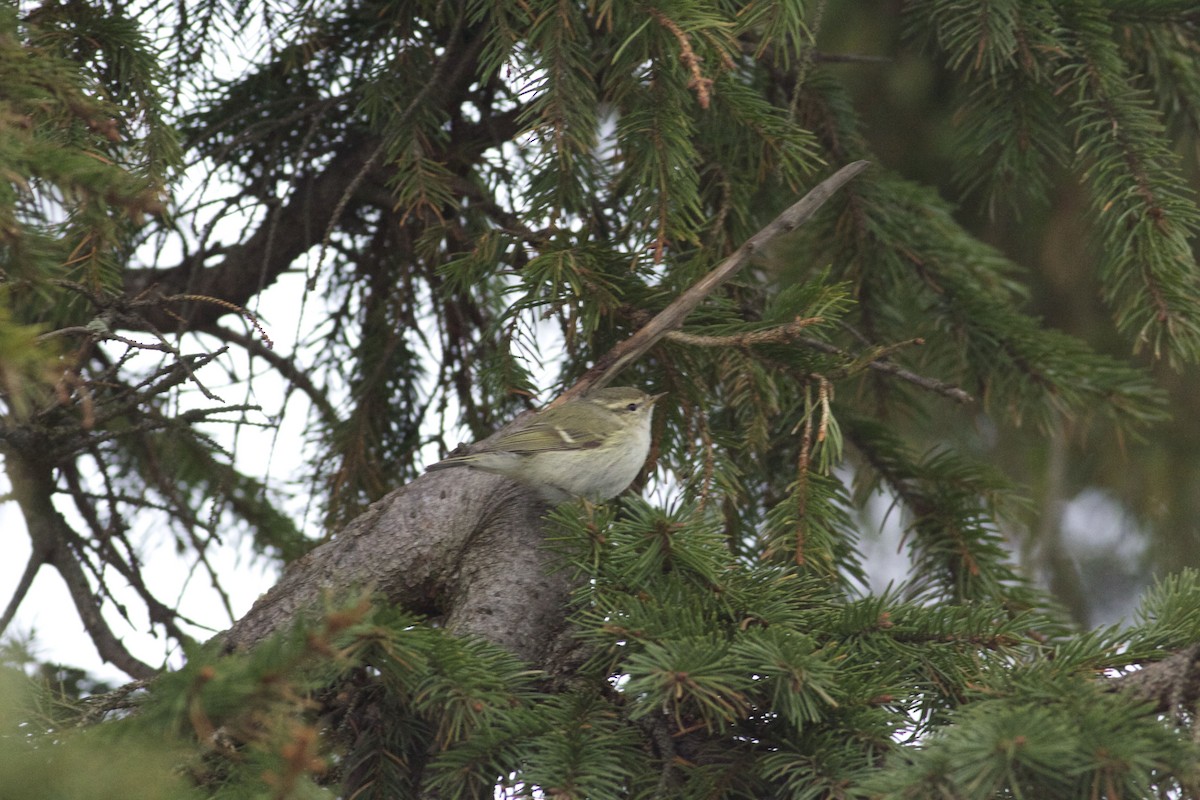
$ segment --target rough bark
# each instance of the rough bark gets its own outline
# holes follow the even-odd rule
[[[566,602],[570,589],[568,574],[557,567],[554,554],[544,547],[543,518],[546,507],[528,489],[506,479],[466,469],[425,475],[379,500],[334,538],[290,565],[279,581],[221,639],[226,650],[245,649],[296,621],[305,611],[320,607],[324,601],[368,589],[387,601],[420,612],[440,616],[450,630],[481,636],[540,666],[564,626]]]
[[[1195,715],[1200,698],[1200,644],[1193,644],[1160,661],[1148,664],[1137,670],[1113,679],[1111,685],[1115,689],[1152,704],[1155,713],[1174,713],[1182,717]]]

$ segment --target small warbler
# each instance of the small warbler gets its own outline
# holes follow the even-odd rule
[[[460,467],[469,467],[502,475],[529,485],[550,503],[562,503],[576,496],[599,502],[615,496],[628,487],[644,465],[650,447],[650,428],[654,404],[663,394],[651,395],[632,387],[612,387],[598,390],[536,414],[463,455],[452,456],[426,467],[429,471]]]

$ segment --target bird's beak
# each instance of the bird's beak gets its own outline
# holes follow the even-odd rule
[[[649,406],[653,406],[659,399],[665,396],[668,392],[665,392],[650,396],[648,403]]]

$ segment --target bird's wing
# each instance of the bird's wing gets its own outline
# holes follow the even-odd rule
[[[528,425],[504,435],[491,445],[494,449],[523,454],[552,451],[565,451],[597,448],[603,440],[602,435],[575,427],[552,423],[536,421]]]

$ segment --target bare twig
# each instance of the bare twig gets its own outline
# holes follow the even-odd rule
[[[757,345],[785,343],[798,339],[801,330],[823,321],[819,316],[794,320],[796,321],[767,329],[722,336],[713,336],[692,334],[681,331],[667,331],[665,338],[686,345],[706,347],[748,347]]]
[[[307,395],[326,423],[332,425],[338,421],[338,414],[323,390],[316,385],[308,374],[297,366],[291,358],[282,355],[253,337],[216,324],[203,328],[203,330],[227,343],[237,344],[252,355],[263,358],[285,378]]]
[[[974,402],[974,398],[961,388],[939,380],[919,375],[886,360],[886,355],[877,355],[865,363],[865,367],[891,375],[964,404]],[[854,355],[830,343],[809,337],[802,337],[797,340],[805,346],[822,352],[850,359],[854,359]]]
[[[111,663],[134,678],[146,679],[154,676],[158,671],[132,655],[112,630],[102,615],[99,601],[70,543],[78,537],[53,503],[54,480],[47,463],[31,461],[25,454],[7,447],[4,452],[5,464],[14,495],[25,519],[28,530],[37,552],[40,540],[43,552],[48,552],[48,562],[56,568],[67,587],[84,627],[102,659]]]
[[[751,237],[713,270],[697,282],[630,337],[610,350],[578,381],[557,399],[554,404],[608,385],[620,371],[643,355],[669,331],[677,329],[688,315],[708,296],[743,268],[769,242],[780,235],[794,230],[809,220],[836,191],[868,167],[871,162],[857,161],[843,167],[812,189],[800,200]]]
[[[229,422],[228,420],[210,419],[214,414],[229,412],[262,411],[261,406],[250,404],[238,404],[206,408],[190,409],[172,417],[155,416],[116,431],[106,431],[88,438],[86,442],[88,446],[95,446],[113,440],[124,438],[134,434],[166,429],[182,425],[188,425],[198,422]],[[57,456],[72,451],[76,446],[73,442],[67,449],[61,448],[54,451]],[[238,424],[250,424],[245,421]]]
[[[193,368],[179,350],[169,343],[165,337],[152,325],[148,324],[151,333],[158,338],[161,342],[175,358],[176,362],[193,382],[205,397],[215,402],[224,402],[223,399],[211,392],[197,377]],[[222,351],[228,349],[222,347]]]
[[[141,342],[122,336],[111,331],[106,331],[86,326],[70,326],[45,333],[36,337],[38,342],[42,342],[56,338],[71,335],[77,335],[88,336],[100,341],[109,340],[115,340],[137,349],[171,353],[170,345]]]
[[[2,617],[0,617],[0,636],[4,633],[14,617],[20,605],[24,600],[38,571],[43,564],[48,563],[52,554],[52,548],[48,547],[45,539],[36,539],[34,543],[34,549],[21,576]]]
[[[228,351],[228,347],[223,347],[211,353],[198,353],[185,356],[176,351],[176,360],[166,365],[134,387],[134,391],[146,390],[152,395],[162,394],[168,389],[186,382],[189,377],[194,379],[195,371],[205,366]],[[220,402],[219,398],[209,397]]]

